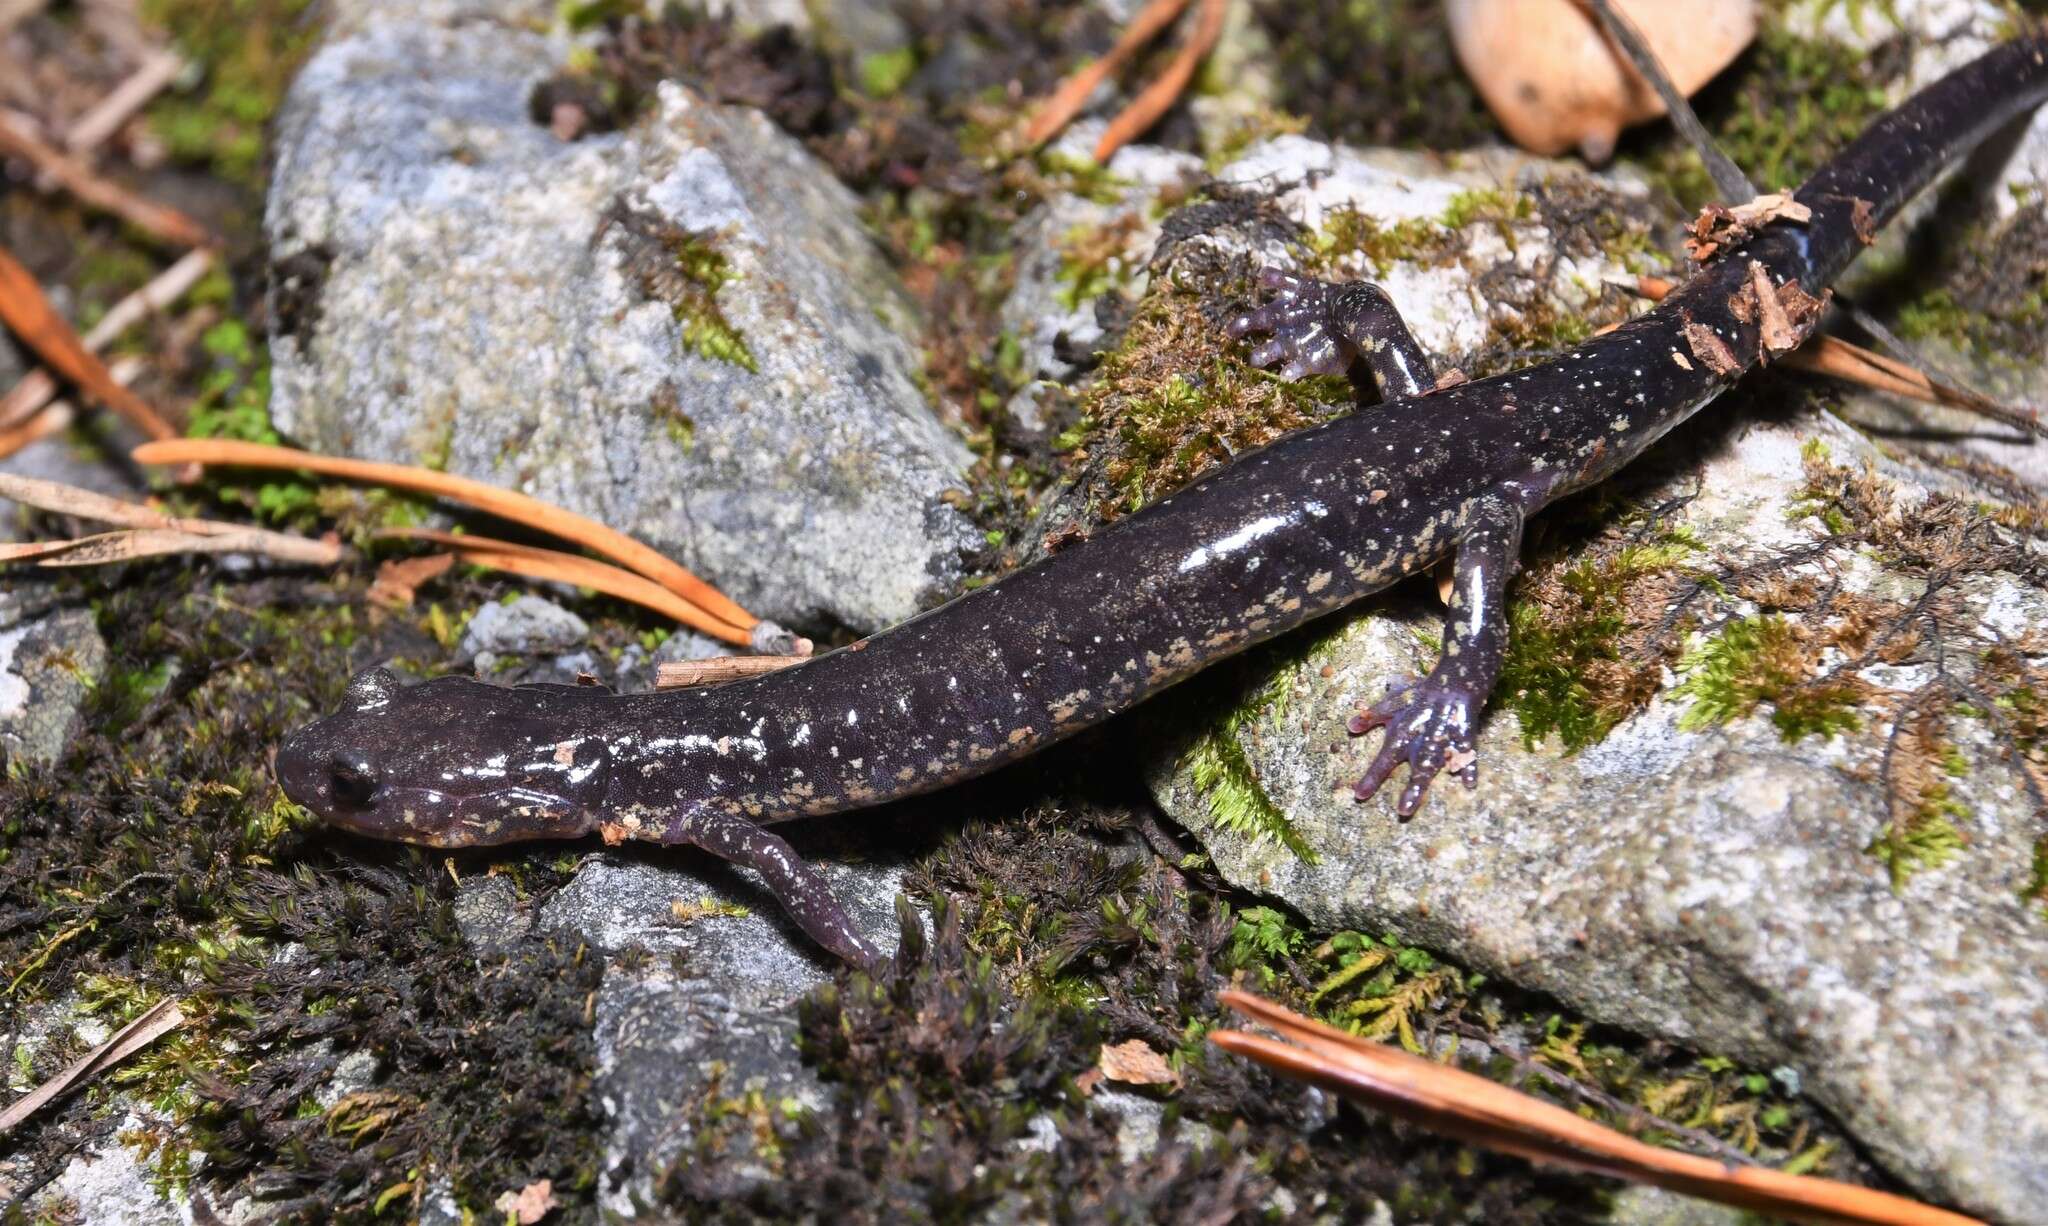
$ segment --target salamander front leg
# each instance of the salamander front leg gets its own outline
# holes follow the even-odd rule
[[[801,859],[783,839],[742,818],[728,814],[700,811],[685,815],[672,824],[663,842],[695,845],[723,859],[755,870],[792,920],[819,945],[855,966],[869,966],[878,956],[860,934],[822,877]]]
[[[1249,356],[1252,364],[1263,367],[1285,360],[1280,373],[1291,380],[1311,374],[1348,374],[1361,360],[1377,382],[1380,398],[1390,400],[1417,395],[1435,385],[1427,353],[1412,335],[1386,292],[1368,281],[1334,284],[1269,267],[1260,272],[1259,285],[1275,292],[1272,301],[1229,322],[1225,334],[1236,340],[1257,332],[1270,337]]]
[[[1356,736],[1383,727],[1387,736],[1369,769],[1353,790],[1360,801],[1369,799],[1404,760],[1411,771],[1395,810],[1403,818],[1413,815],[1434,776],[1447,769],[1473,787],[1478,779],[1474,741],[1477,720],[1501,672],[1507,640],[1507,625],[1503,605],[1507,582],[1517,566],[1524,514],[1520,504],[1499,495],[1486,495],[1467,505],[1463,532],[1456,554],[1454,585],[1446,613],[1443,654],[1426,678],[1401,684],[1349,721],[1349,731]]]

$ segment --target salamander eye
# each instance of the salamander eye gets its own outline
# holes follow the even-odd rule
[[[330,785],[334,799],[338,802],[356,808],[368,808],[374,800],[380,785],[380,778],[375,768],[364,755],[357,754],[335,758],[330,767]]]

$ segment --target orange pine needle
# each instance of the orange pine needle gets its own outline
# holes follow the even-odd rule
[[[154,439],[176,438],[178,431],[139,396],[115,380],[98,358],[88,351],[76,333],[55,311],[32,275],[6,250],[0,247],[0,318],[50,367]]]
[[[380,539],[412,539],[440,545],[456,553],[463,561],[533,578],[561,582],[590,589],[646,607],[719,640],[745,647],[750,639],[746,631],[715,618],[688,600],[638,574],[581,556],[512,542],[423,528],[404,527],[381,530],[374,535]]]
[[[1194,35],[1175,57],[1165,72],[1114,118],[1095,148],[1094,157],[1098,163],[1106,163],[1117,150],[1146,131],[1166,113],[1186,89],[1200,63],[1214,47],[1221,35],[1227,10],[1227,0],[1202,0]]]
[[[683,599],[714,620],[744,637],[760,620],[703,580],[648,546],[594,520],[501,487],[424,468],[321,455],[290,448],[222,439],[174,439],[143,444],[130,453],[137,464],[207,464],[308,471],[338,478],[405,489],[446,498],[569,541],[610,558]]]
[[[1130,59],[1138,49],[1173,22],[1186,8],[1190,0],[1153,0],[1138,13],[1107,55],[1070,75],[1043,104],[1026,130],[1026,140],[1032,148],[1042,144],[1063,129],[1081,109],[1100,83]]]
[[[1743,1167],[1649,1145],[1566,1110],[1480,1076],[1340,1031],[1248,993],[1228,990],[1218,994],[1224,1004],[1280,1033],[1290,1043],[1226,1029],[1208,1035],[1217,1045],[1280,1072],[1477,1145],[1530,1159],[1660,1186],[1681,1193],[1808,1222],[1862,1224],[1866,1226],[1969,1226],[1977,1220],[1868,1188],[1756,1166]]]

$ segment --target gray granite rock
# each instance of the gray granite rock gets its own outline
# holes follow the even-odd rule
[[[475,658],[485,653],[533,654],[568,651],[586,642],[590,629],[581,617],[546,599],[523,593],[509,602],[485,604],[475,610],[466,626],[459,653],[461,658]]]
[[[0,631],[0,758],[8,762],[48,764],[58,759],[77,730],[80,710],[89,692],[105,674],[109,654],[90,610],[68,609]]]
[[[542,909],[542,929],[575,932],[609,958],[596,1008],[600,1095],[610,1123],[600,1201],[606,1212],[630,1217],[634,1198],[690,1143],[689,1110],[709,1094],[728,1099],[759,1090],[771,1103],[789,1100],[811,1109],[826,1105],[826,1090],[797,1056],[793,1004],[830,975],[831,963],[792,928],[750,874],[681,852],[674,863],[596,856]],[[897,925],[893,909],[904,865],[883,860],[852,864],[825,859],[813,862],[877,948],[895,948]],[[623,963],[616,955],[629,948],[646,953]]]
[[[979,537],[946,495],[964,484],[969,452],[926,408],[911,306],[858,222],[858,202],[800,147],[753,111],[713,106],[665,85],[654,112],[628,131],[563,143],[527,116],[529,93],[564,62],[570,48],[521,3],[436,5],[425,17],[395,0],[352,0],[293,85],[277,124],[277,164],[267,211],[276,316],[273,419],[295,441],[322,451],[433,465],[519,489],[633,533],[705,575],[757,613],[787,622],[874,628],[905,617],[960,575],[959,558]]]
[[[1193,773],[1188,741],[1162,755],[1152,773],[1153,795],[1198,836],[1231,882],[1290,903],[1318,928],[1392,932],[1471,967],[1556,997],[1589,1017],[1766,1068],[1785,1067],[1888,1169],[1929,1195],[2004,1221],[2030,1221],[2048,1194],[2048,921],[2022,896],[2040,826],[2019,778],[1982,721],[1954,720],[1950,732],[1968,769],[1950,781],[1968,849],[1896,890],[1870,846],[1889,813],[1878,775],[1889,727],[1882,705],[1868,704],[1860,733],[1787,743],[1764,712],[1720,726],[1688,727],[1668,669],[1662,692],[1603,741],[1568,757],[1551,742],[1526,750],[1516,717],[1497,700],[1482,729],[1478,788],[1439,781],[1412,822],[1395,819],[1389,795],[1359,805],[1349,791],[1378,741],[1345,737],[1345,718],[1433,660],[1440,608],[1411,587],[1337,624],[1325,644],[1282,675],[1286,696],[1232,734],[1258,784],[1320,859],[1310,864],[1275,841],[1223,828]],[[1820,437],[1846,462],[1878,458],[1858,437],[1826,417],[1740,427],[1640,497],[1647,506],[1671,499],[1708,556],[1759,557],[1815,536],[1789,509],[1800,497],[1802,444]],[[2035,652],[2048,625],[2048,592],[2002,572],[1968,576],[1951,593],[1980,626],[2032,629]],[[1850,591],[1912,593],[1912,581],[1856,556],[1831,567]],[[1871,679],[1909,690],[1913,664]],[[1950,662],[1963,675],[1974,669],[1975,651]]]

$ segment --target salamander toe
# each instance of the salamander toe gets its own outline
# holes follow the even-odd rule
[[[1349,720],[1348,731],[1358,736],[1383,727],[1386,735],[1368,770],[1353,787],[1357,800],[1368,801],[1405,761],[1410,777],[1394,807],[1401,818],[1411,817],[1419,807],[1431,782],[1446,769],[1472,787],[1477,785],[1477,764],[1473,741],[1476,716],[1484,701],[1434,676],[1397,685],[1385,697]]]

